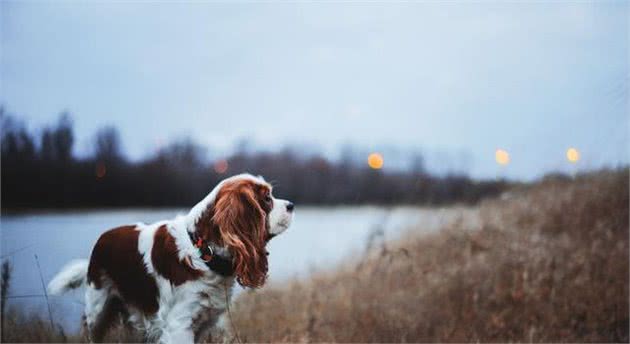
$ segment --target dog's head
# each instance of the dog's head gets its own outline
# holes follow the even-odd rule
[[[214,191],[214,200],[206,212],[207,216],[202,217],[199,224],[202,229],[197,231],[206,240],[212,240],[223,246],[227,247],[233,258],[233,264],[237,281],[244,287],[261,287],[266,280],[268,267],[266,245],[271,238],[283,232],[290,226],[293,216],[294,204],[286,200],[276,199],[272,193],[272,186],[261,177],[257,177],[247,174],[243,174],[226,179],[219,184]]]

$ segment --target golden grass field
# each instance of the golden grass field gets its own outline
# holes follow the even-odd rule
[[[248,293],[237,299],[234,308],[235,326],[243,341],[266,342],[628,342],[628,281],[629,277],[628,234],[629,223],[628,170],[579,176],[572,180],[557,178],[513,190],[499,199],[487,201],[480,205],[480,223],[472,227],[461,220],[433,235],[416,236],[412,229],[406,237],[374,249],[365,257],[349,260],[343,266],[332,267],[305,280],[295,280],[283,285],[271,285],[259,291]]]
[[[303,279],[268,285],[262,289],[241,294],[233,303],[232,312],[234,326],[242,341],[251,342],[628,342],[629,310],[629,246],[629,172],[625,170],[603,171],[570,178],[548,178],[538,183],[517,187],[499,198],[483,202],[478,209],[480,222],[456,221],[437,233],[420,235],[422,222],[398,240],[374,245],[361,257],[350,257],[340,266],[331,266]],[[16,309],[10,309],[4,323],[5,341],[81,341],[78,335],[68,336],[49,329],[46,321],[36,316],[22,314]]]

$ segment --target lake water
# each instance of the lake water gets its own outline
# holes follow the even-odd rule
[[[42,283],[34,255],[38,256],[44,283],[48,282],[61,267],[71,259],[89,257],[92,247],[99,235],[108,229],[121,225],[142,222],[148,223],[171,218],[180,213],[185,213],[185,209],[134,209],[130,210],[39,213],[15,215],[3,215],[0,220],[0,227],[2,260],[9,260],[13,268],[9,293],[12,297],[8,302],[10,306],[19,307],[31,312],[36,312],[47,318],[46,304],[43,296]],[[327,269],[359,252],[365,247],[369,235],[377,226],[383,228],[385,239],[393,239],[406,229],[429,232],[437,230],[460,214],[464,209],[435,209],[404,207],[387,208],[367,207],[303,207],[296,209],[294,221],[288,231],[271,241],[268,247],[270,254],[270,283],[289,278],[303,276],[314,270]],[[83,291],[79,290],[64,296],[50,298],[55,322],[60,323],[67,331],[75,331],[79,328],[83,305]]]

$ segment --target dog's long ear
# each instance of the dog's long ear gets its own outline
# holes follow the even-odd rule
[[[223,187],[214,205],[213,222],[218,226],[222,242],[229,248],[234,260],[234,269],[238,283],[245,287],[257,288],[263,285],[267,277],[268,265],[265,248],[266,240],[266,214],[257,201],[253,185],[246,183],[234,183]]]

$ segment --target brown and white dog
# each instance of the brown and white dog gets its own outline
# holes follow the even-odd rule
[[[242,174],[221,181],[203,200],[193,207],[187,215],[148,225],[142,223],[112,229],[101,235],[93,249],[90,260],[76,260],[64,267],[47,286],[51,294],[58,294],[85,285],[85,321],[90,341],[100,341],[111,324],[119,316],[143,332],[148,340],[166,343],[189,343],[202,341],[216,333],[230,334],[229,326],[224,326],[224,315],[235,280],[244,287],[259,287],[264,284],[268,271],[266,244],[272,237],[281,233],[289,227],[293,216],[293,204],[285,200],[275,199],[272,195],[272,187],[261,177]]]

